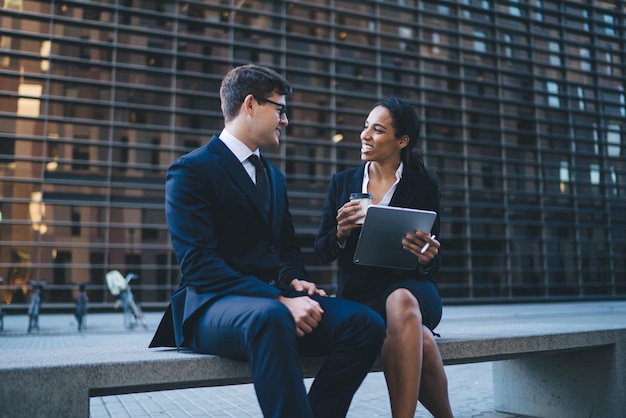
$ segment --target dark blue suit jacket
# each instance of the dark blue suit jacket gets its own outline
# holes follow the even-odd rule
[[[263,207],[258,190],[240,162],[218,137],[214,136],[208,144],[180,158],[169,167],[166,182],[166,217],[171,239],[181,270],[182,282],[171,298],[171,302],[149,346],[188,346],[193,330],[188,324],[188,319],[201,308],[224,295],[235,295],[274,298],[295,278],[308,280],[300,249],[296,241],[292,219],[289,210],[284,175],[274,166],[264,160],[271,186],[271,209],[268,213]]]
[[[340,270],[337,294],[342,297],[363,302],[369,301],[378,295],[393,282],[409,278],[433,280],[440,264],[440,255],[438,254],[427,268],[418,268],[419,263],[416,257],[416,270],[401,270],[357,265],[353,263],[353,257],[356,247],[360,230],[355,228],[347,239],[344,248],[340,248],[336,238],[337,210],[349,200],[350,192],[361,193],[365,164],[359,167],[341,172],[332,176],[315,243],[315,251],[322,261],[330,262],[337,259]],[[440,193],[439,182],[432,176],[425,174],[419,174],[405,166],[402,178],[393,195],[390,206],[414,208],[436,211],[438,215],[430,233],[439,235],[440,221]]]

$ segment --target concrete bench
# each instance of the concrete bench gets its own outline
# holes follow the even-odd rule
[[[493,368],[495,410],[537,417],[626,417],[626,328],[622,325],[595,325],[524,324],[517,326],[475,326],[437,339],[444,361],[448,365],[495,360]],[[57,349],[7,350],[0,355],[0,417],[89,417],[89,397],[186,388],[218,386],[252,382],[247,363],[223,358],[165,349],[150,349],[143,347],[91,347],[87,348]],[[313,377],[323,358],[302,358],[301,363],[306,377]],[[371,371],[381,371],[377,364]]]

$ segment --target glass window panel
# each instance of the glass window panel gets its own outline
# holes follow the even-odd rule
[[[179,23],[178,28],[180,33],[185,34],[192,34],[196,36],[210,37],[212,39],[227,39],[228,27],[224,24],[228,23],[229,15],[227,11],[212,4],[190,3],[182,3],[180,6]]]
[[[298,18],[298,20],[309,20],[313,22],[328,22],[330,17],[329,10],[318,7],[320,5],[320,2],[312,3],[305,3],[295,2],[289,4],[289,11],[288,15],[292,18]]]
[[[621,154],[621,135],[621,125],[617,124],[609,124],[607,132],[607,155],[610,157],[619,157]]]
[[[369,13],[370,15],[374,11],[372,6],[368,4],[364,4],[363,2],[356,0],[335,0],[335,6],[338,11],[347,11],[351,14],[355,12],[359,14],[354,18],[358,18],[358,15],[365,14]]]

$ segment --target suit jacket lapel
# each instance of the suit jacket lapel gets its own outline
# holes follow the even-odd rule
[[[277,180],[283,176],[282,175],[277,168],[270,164],[266,164],[270,186],[270,226],[275,237],[278,239],[280,235],[281,221],[287,202],[286,203],[282,197],[286,195],[283,181]]]
[[[391,206],[402,207],[410,207],[410,203],[414,200],[416,194],[419,188],[419,182],[417,177],[413,171],[406,169],[406,164],[403,173],[402,178],[398,184],[390,203]]]
[[[349,186],[349,193],[353,193],[355,192],[359,193],[362,191],[362,187],[364,174],[365,164],[362,165],[362,166],[355,170],[351,178]],[[346,202],[349,200],[349,195],[342,198],[344,198]],[[340,206],[343,204],[339,205]]]
[[[389,205],[399,207],[408,207],[413,200],[419,188],[418,179],[414,172],[406,168],[403,171],[403,176],[398,185]],[[360,168],[355,171],[350,181],[349,190],[351,192],[361,192],[364,174],[365,164],[363,164]],[[346,196],[346,200],[350,197]]]
[[[223,168],[232,178],[262,215],[265,221],[269,223],[269,213],[264,206],[255,184],[252,181],[241,163],[217,136],[214,136],[209,144],[218,158],[218,162]],[[270,207],[274,204],[274,180],[270,177],[270,183],[272,184],[271,201]]]

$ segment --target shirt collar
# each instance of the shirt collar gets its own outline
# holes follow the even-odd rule
[[[363,193],[367,193],[368,188],[367,190],[369,179],[369,167],[371,163],[372,162],[368,161],[365,166],[363,180],[362,191]],[[403,171],[403,162],[401,161],[398,168],[395,173],[396,179],[394,185],[398,184],[402,177]]]
[[[259,149],[257,149],[253,152],[242,142],[225,129],[223,129],[219,136],[220,139],[238,159],[241,162],[245,161],[252,153],[260,157]]]

